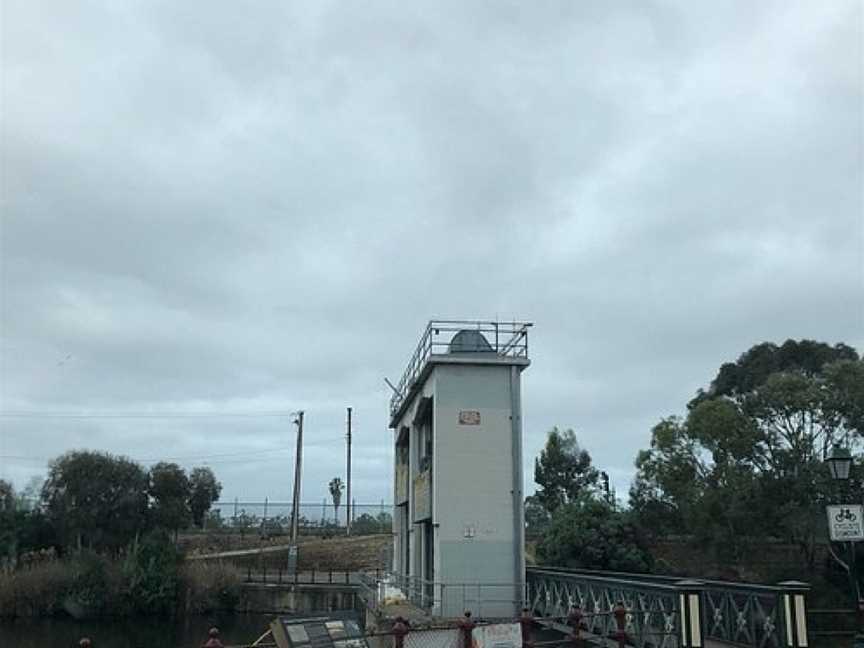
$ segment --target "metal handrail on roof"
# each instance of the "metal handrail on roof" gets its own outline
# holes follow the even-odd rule
[[[390,411],[391,417],[395,416],[401,408],[431,355],[455,353],[451,348],[451,343],[456,335],[464,331],[476,331],[483,335],[490,348],[483,351],[506,357],[528,358],[528,330],[533,324],[529,322],[508,322],[473,320],[446,320],[434,319],[429,321],[390,401]],[[465,353],[465,349],[458,349],[458,353]]]

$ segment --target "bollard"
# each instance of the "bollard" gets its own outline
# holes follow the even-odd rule
[[[810,587],[807,583],[796,581],[785,581],[777,584],[783,589],[782,597],[783,629],[786,641],[785,646],[789,648],[802,648],[808,646],[808,638],[806,612],[806,595]]]
[[[581,641],[581,630],[583,614],[580,608],[574,605],[568,614],[567,619],[567,625],[572,629],[570,639],[572,643],[577,644]]]
[[[702,583],[694,580],[683,580],[675,583],[678,589],[679,605],[679,616],[681,639],[680,648],[702,648],[704,645],[702,633],[702,618],[701,601]]]
[[[527,607],[522,609],[522,613],[519,620],[521,631],[521,635],[523,648],[530,648],[533,644],[532,636],[533,622],[533,616],[530,610]]]
[[[618,602],[613,608],[612,613],[616,621],[617,629],[615,635],[619,648],[625,648],[627,635],[626,634],[626,619],[627,611],[622,602]]]
[[[409,627],[405,621],[400,615],[396,619],[392,629],[392,633],[394,638],[393,647],[396,648],[404,648],[404,640],[409,631]]]
[[[465,611],[463,619],[459,623],[459,627],[462,638],[462,648],[472,648],[473,642],[472,632],[476,625],[471,616],[471,611]]]
[[[211,627],[208,633],[208,639],[202,646],[202,648],[225,648],[224,645],[219,638],[219,630],[215,627]]]

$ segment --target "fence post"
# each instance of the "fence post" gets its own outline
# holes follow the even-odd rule
[[[473,629],[477,626],[471,617],[472,612],[466,610],[464,614],[464,618],[460,620],[459,627],[462,638],[462,648],[472,648],[473,641],[472,637]]]
[[[571,627],[572,631],[570,639],[574,644],[580,643],[581,633],[582,610],[579,607],[574,605],[568,614],[567,620],[567,624]]]
[[[700,648],[704,645],[703,638],[702,607],[701,602],[702,582],[694,580],[684,580],[674,583],[678,589],[681,648]]]
[[[783,633],[785,637],[785,646],[789,648],[802,648],[808,646],[808,637],[806,613],[806,595],[810,588],[809,584],[798,581],[785,581],[777,584],[783,589],[781,596],[783,623]]]
[[[533,616],[530,610],[526,606],[522,611],[519,621],[521,629],[522,644],[524,648],[530,648],[533,644],[532,636]]]
[[[619,648],[625,648],[626,642],[626,618],[627,612],[626,608],[622,602],[618,602],[614,607],[612,611],[616,622],[617,628],[615,636],[618,642]]]
[[[393,645],[394,648],[404,648],[404,640],[409,631],[409,628],[404,619],[398,615],[392,628],[392,632],[394,640]]]

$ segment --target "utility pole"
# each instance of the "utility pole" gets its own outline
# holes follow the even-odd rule
[[[351,517],[352,511],[351,488],[351,455],[352,433],[352,408],[348,406],[347,411],[347,481],[346,514],[346,535],[350,536],[352,519]]]
[[[298,536],[300,495],[301,489],[302,449],[302,442],[304,413],[302,410],[297,413],[293,424],[297,425],[297,440],[295,470],[294,477],[293,500],[291,523],[291,541],[296,544]]]

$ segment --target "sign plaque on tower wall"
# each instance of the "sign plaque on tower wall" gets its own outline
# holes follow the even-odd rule
[[[459,417],[458,421],[459,425],[480,425],[481,419],[479,411],[473,410],[463,410],[459,412]]]

